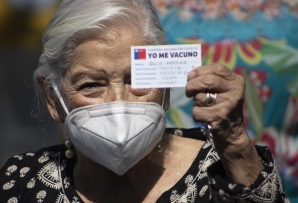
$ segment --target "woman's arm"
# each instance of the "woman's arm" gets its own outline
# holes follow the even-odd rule
[[[262,163],[254,146],[251,142],[246,132],[243,115],[243,107],[245,88],[245,81],[242,76],[236,74],[226,67],[220,64],[216,64],[199,67],[190,72],[188,76],[188,82],[186,88],[186,95],[189,97],[194,97],[193,116],[196,121],[208,123],[211,127],[211,131],[215,148],[222,161],[228,180],[232,183],[240,183],[248,186],[254,182],[263,168]],[[217,92],[215,103],[210,106],[206,106],[206,97],[207,93],[212,93],[214,96]]]
[[[225,140],[218,139],[214,139],[214,144],[217,151],[221,159],[226,174],[226,178],[232,183],[239,183],[248,186],[252,184],[257,178],[260,173],[263,169],[263,166],[260,158],[254,146],[251,142],[245,131],[239,136],[239,138],[232,143],[228,143],[224,144]]]

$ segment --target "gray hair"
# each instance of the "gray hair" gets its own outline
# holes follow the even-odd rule
[[[123,26],[138,29],[140,35],[146,44],[157,45],[167,44],[167,42],[162,27],[153,7],[150,0],[64,0],[61,4],[51,20],[44,34],[43,41],[43,49],[39,61],[38,67],[34,74],[34,79],[35,87],[38,89],[39,78],[43,78],[44,84],[46,89],[51,87],[51,82],[55,82],[59,89],[65,71],[69,66],[71,62],[75,48],[81,43],[92,38],[100,36],[111,29]]]

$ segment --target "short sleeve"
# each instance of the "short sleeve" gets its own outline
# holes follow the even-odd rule
[[[208,174],[210,182],[212,193],[212,197],[219,202],[237,202],[241,200],[245,202],[289,202],[285,195],[285,194],[281,178],[279,174],[279,171],[275,163],[271,153],[268,147],[256,146],[256,149],[262,161],[264,168],[254,183],[248,187],[244,185],[240,184],[233,184],[224,178],[224,169],[220,161],[210,166],[208,170]]]
[[[0,171],[0,192],[1,202],[6,203],[15,203],[19,202],[20,194],[20,167],[21,169],[20,161],[22,158],[21,154],[20,156],[16,156],[9,159],[7,161]]]

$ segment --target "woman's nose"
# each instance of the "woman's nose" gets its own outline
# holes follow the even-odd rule
[[[125,87],[125,85],[121,85],[121,86],[114,87],[112,91],[113,91],[114,96],[112,101],[128,101],[129,97],[129,92]]]

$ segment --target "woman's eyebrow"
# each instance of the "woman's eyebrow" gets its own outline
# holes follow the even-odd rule
[[[86,76],[87,72],[76,72],[76,73],[72,75],[71,80],[72,83],[76,83],[84,77]]]
[[[89,78],[94,79],[98,78],[98,76],[106,75],[105,71],[101,70],[94,71],[90,70],[86,71],[78,71],[72,74],[71,78],[71,82],[74,83],[76,83],[83,78]]]

